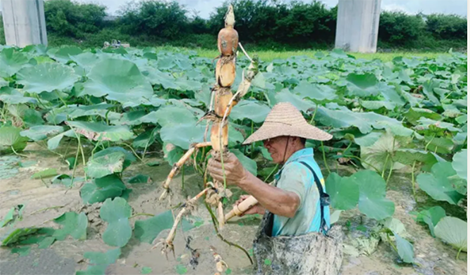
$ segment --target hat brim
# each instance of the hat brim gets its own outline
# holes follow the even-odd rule
[[[292,136],[304,138],[313,140],[324,141],[332,139],[332,135],[331,135],[320,129],[314,126],[307,124],[301,128],[281,123],[273,123],[263,124],[260,128],[247,138],[243,143],[244,145],[254,143],[252,142],[260,141],[281,136]]]

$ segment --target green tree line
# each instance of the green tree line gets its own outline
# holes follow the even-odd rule
[[[186,8],[177,2],[151,1],[130,2],[119,11],[119,15],[112,20],[107,20],[106,7],[94,4],[82,4],[67,0],[49,0],[44,3],[49,42],[51,45],[78,44],[84,47],[101,46],[103,42],[115,39],[130,43],[133,46],[171,45],[176,46],[214,48],[218,31],[223,27],[223,19],[229,2],[225,2],[215,9],[209,19],[204,19],[196,14],[191,14]],[[317,0],[308,3],[293,1],[287,4],[277,0],[235,0],[230,2],[236,11],[236,28],[239,32],[240,40],[253,47],[269,49],[304,49],[308,48],[327,49],[333,48],[334,44],[336,28],[337,7],[329,8]],[[384,12],[380,15],[378,47],[385,49],[413,49],[446,50],[450,48],[466,48],[467,26],[467,18],[455,15],[434,14],[428,15],[421,14],[411,15],[400,12]]]

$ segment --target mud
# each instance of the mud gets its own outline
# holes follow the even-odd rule
[[[39,249],[33,246],[28,256],[20,256],[5,248],[0,248],[0,274],[74,274],[78,270],[86,270],[87,264],[83,257],[84,252],[90,251],[103,252],[114,248],[107,246],[100,237],[107,225],[99,219],[100,204],[89,206],[83,206],[79,194],[80,182],[70,190],[61,185],[49,185],[50,180],[34,180],[30,178],[33,173],[49,168],[56,168],[59,173],[72,174],[65,163],[56,155],[35,144],[29,144],[23,154],[28,155],[21,161],[36,161],[30,166],[25,168],[17,167],[19,171],[11,177],[0,179],[0,217],[3,218],[10,208],[19,204],[25,204],[24,217],[14,227],[45,226],[56,226],[51,220],[68,211],[86,212],[89,222],[86,241],[77,241],[70,238],[63,241],[57,241],[47,249]],[[467,253],[461,253],[459,261],[455,259],[457,251],[431,236],[428,228],[415,222],[409,212],[415,210],[426,200],[420,197],[417,205],[410,192],[410,175],[396,174],[392,176],[387,197],[395,202],[396,209],[394,217],[403,222],[414,243],[415,258],[419,265],[401,264],[398,256],[386,243],[380,242],[375,250],[369,255],[350,256],[345,254],[343,259],[342,274],[467,274]],[[178,231],[174,242],[175,248],[175,257],[162,255],[159,249],[151,250],[151,244],[141,242],[133,237],[122,251],[121,257],[107,269],[106,274],[140,274],[143,267],[152,268],[151,274],[214,274],[216,270],[212,249],[217,251],[227,263],[233,274],[253,274],[253,269],[247,256],[240,250],[225,243],[216,236],[208,211],[201,204],[195,215],[203,219],[203,224],[187,232]],[[135,213],[159,214],[169,209],[168,202],[157,201],[161,191],[160,185],[172,168],[162,161],[162,166],[150,167],[136,161],[122,175],[127,187],[132,189],[128,201]],[[251,253],[252,243],[261,217],[252,217],[233,221],[220,232],[224,238],[241,246]],[[182,190],[182,178],[179,174],[172,183],[173,202],[183,202],[185,197],[195,195],[203,180],[189,168],[185,169],[184,188]],[[361,224],[370,229],[367,219],[356,209],[342,213],[339,223],[343,225],[344,234],[358,234],[354,228]],[[128,185],[128,179],[137,174],[143,174],[152,177],[152,183]],[[192,253],[186,246],[187,237],[191,237],[190,247],[199,251],[198,264],[191,264]],[[131,219],[132,227],[136,221],[149,218],[145,216],[138,216]],[[76,176],[84,176],[81,164],[76,171]],[[163,230],[157,238],[165,238],[170,230]],[[339,171],[342,175],[349,173],[351,169]],[[4,235],[7,229],[0,229],[0,235]],[[345,226],[349,220],[350,227]]]

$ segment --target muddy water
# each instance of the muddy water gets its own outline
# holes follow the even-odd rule
[[[0,217],[4,216],[11,207],[20,204],[26,204],[23,220],[17,223],[15,227],[42,226],[55,226],[51,220],[68,211],[84,211],[90,220],[86,241],[76,241],[72,239],[57,242],[47,249],[33,249],[29,255],[21,257],[16,254],[11,254],[8,249],[0,249],[0,274],[73,274],[77,270],[85,270],[87,265],[83,258],[83,253],[89,251],[104,252],[112,248],[103,243],[101,236],[107,226],[99,220],[99,204],[84,208],[79,197],[79,184],[68,190],[62,185],[45,185],[42,181],[30,179],[31,175],[47,168],[56,168],[59,173],[72,174],[66,164],[57,156],[34,144],[29,144],[24,154],[29,156],[22,161],[32,160],[37,162],[26,168],[18,168],[19,172],[13,177],[6,179],[0,179]],[[220,240],[215,233],[208,212],[202,204],[194,215],[202,218],[204,224],[186,232],[178,231],[174,242],[176,255],[162,255],[158,249],[152,250],[152,244],[138,242],[134,237],[122,251],[121,257],[107,269],[107,274],[140,274],[143,267],[152,268],[151,274],[194,274],[215,274],[215,267],[212,249],[216,250],[227,263],[233,274],[252,274],[250,262],[244,253]],[[410,176],[397,174],[392,177],[387,197],[395,202],[396,208],[394,216],[403,222],[414,244],[415,257],[418,265],[404,265],[399,263],[397,255],[387,244],[380,242],[376,250],[367,255],[349,256],[344,257],[342,274],[467,274],[466,253],[462,253],[459,260],[455,259],[456,251],[431,236],[428,228],[417,224],[408,213],[418,207],[410,193]],[[135,213],[159,214],[169,209],[168,202],[157,201],[161,191],[159,186],[170,171],[170,166],[163,164],[153,168],[136,162],[122,174],[126,185],[133,190],[128,200]],[[255,218],[243,225],[238,221],[229,224],[220,232],[226,239],[250,250],[258,222]],[[200,177],[186,168],[183,190],[181,175],[177,176],[172,183],[174,195],[171,202],[183,202],[185,197],[196,194],[202,181]],[[361,224],[368,229],[372,228],[373,221],[368,220],[355,209],[342,213],[339,223],[343,228],[346,235],[355,234],[360,237],[367,237],[367,233],[353,229]],[[137,174],[149,175],[154,181],[150,184],[127,184],[128,179]],[[186,246],[186,239],[191,238],[190,247],[197,250],[199,254],[197,265],[190,264],[191,252]],[[157,238],[165,238],[170,230],[163,230]],[[144,216],[139,216],[131,219],[132,226],[136,220],[149,218]],[[341,175],[352,171],[348,168],[339,171]],[[81,165],[77,170],[77,176],[83,176]],[[418,202],[425,201],[422,195]]]

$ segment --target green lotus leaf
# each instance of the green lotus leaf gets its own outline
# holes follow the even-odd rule
[[[119,114],[115,113],[118,115],[114,118],[110,118],[110,122],[115,125],[139,125],[143,122],[139,119],[148,114],[145,110],[137,110],[135,111],[127,112],[123,114]]]
[[[397,86],[391,86],[386,84],[382,82],[380,82],[378,86],[379,90],[381,94],[385,100],[386,101],[390,102],[396,106],[400,106],[400,107],[406,104],[406,100],[395,90],[397,90]]]
[[[100,55],[95,54],[88,52],[84,52],[86,53],[82,53],[75,55],[71,55],[70,58],[73,61],[83,68],[88,72],[95,64],[99,62],[101,58]]]
[[[50,135],[55,135],[63,132],[64,130],[65,129],[61,126],[43,125],[39,126],[32,126],[30,129],[20,132],[21,137],[22,136],[27,137],[34,141],[44,140],[45,139]]]
[[[47,143],[48,145],[48,149],[51,150],[55,150],[59,146],[60,142],[64,136],[72,137],[76,137],[73,130],[69,130],[67,131],[57,135],[54,137],[49,139]]]
[[[87,268],[87,270],[81,271],[77,271],[75,275],[92,275],[105,274],[107,267],[111,264],[115,263],[119,257],[121,253],[121,248],[109,250],[105,253],[97,252],[84,252],[84,258],[89,259],[90,264]]]
[[[132,229],[129,223],[129,219],[132,214],[132,209],[125,199],[117,197],[112,200],[109,198],[104,202],[100,210],[100,216],[102,220],[106,221],[108,225],[103,235],[103,239],[106,244],[113,246],[121,247],[125,246],[131,237],[132,233]]]
[[[384,169],[399,169],[403,167],[403,165],[399,163],[394,161],[392,157],[397,150],[406,143],[401,140],[394,137],[391,132],[385,132],[372,146],[361,146],[361,159],[363,160],[362,164],[365,168],[370,169],[376,168],[381,171]]]
[[[243,153],[236,149],[232,149],[231,151],[238,159],[242,164],[244,168],[248,170],[249,172],[255,176],[257,175],[257,163],[253,160],[244,155]]]
[[[235,120],[239,119],[240,120],[247,118],[251,120],[256,123],[263,123],[271,109],[268,106],[256,101],[243,100],[232,109],[230,114],[230,118]]]
[[[395,210],[395,206],[393,202],[385,198],[386,184],[383,178],[376,173],[372,171],[368,170],[362,170],[352,175],[351,178],[356,181],[356,182],[359,187],[359,210],[370,218],[381,220],[392,216]]]
[[[157,237],[160,232],[166,229],[170,229],[174,223],[174,219],[171,211],[166,211],[162,213],[150,218],[144,220],[140,220],[135,222],[135,226],[134,233],[136,238],[142,242],[145,242],[151,244],[153,240]]]
[[[189,149],[190,145],[193,143],[197,143],[202,142],[205,131],[206,126],[202,124],[196,124],[196,121],[191,123],[179,124],[170,124],[163,126],[160,132],[160,136],[163,141],[180,147],[185,150]]]
[[[74,212],[68,212],[53,220],[58,224],[63,226],[61,229],[54,230],[53,237],[59,240],[64,240],[70,234],[74,239],[81,240],[86,240],[86,231],[88,223],[87,216],[83,213],[78,214]]]
[[[428,100],[430,100],[434,105],[438,106],[441,104],[440,102],[434,94],[434,89],[439,87],[439,82],[435,80],[429,80],[422,84],[423,89],[423,93],[427,96]]]
[[[379,138],[383,135],[383,132],[379,131],[373,131],[369,133],[368,134],[359,136],[354,138],[354,142],[360,146],[371,146],[375,143],[376,143]]]
[[[397,106],[391,102],[385,101],[360,101],[361,106],[362,106],[367,109],[372,110],[376,110],[382,108],[384,108],[388,110],[392,110]]]
[[[24,85],[24,90],[30,93],[34,93],[38,94],[44,92],[51,92],[55,90],[61,91],[64,90],[69,91],[73,87],[74,83],[80,79],[80,77],[74,73],[73,69],[64,65],[56,63],[43,63],[38,65],[24,68],[17,72],[17,83]]]
[[[408,232],[407,232],[405,227],[403,223],[399,220],[395,218],[391,217],[390,217],[386,219],[385,219],[383,223],[384,227],[389,229],[395,234],[397,234],[403,237],[408,236],[409,236]]]
[[[71,127],[75,128],[75,132],[82,135],[91,140],[112,141],[121,141],[128,140],[134,137],[133,132],[126,126],[109,126],[103,123],[95,122],[69,121],[65,122]]]
[[[419,187],[435,200],[442,201],[446,201],[452,204],[456,204],[464,197],[457,192],[449,178],[457,174],[456,173],[452,166],[451,162],[437,162],[432,168],[430,173],[422,173],[417,176],[417,180]]]
[[[0,88],[0,101],[2,101],[8,104],[22,104],[29,103],[36,104],[38,103],[37,99],[31,97],[27,97],[18,91],[12,88],[8,87],[2,87],[4,88]],[[1,82],[2,80],[0,77],[0,87],[2,86]],[[5,84],[8,85],[8,83]]]
[[[458,124],[463,124],[467,123],[467,115],[463,115],[461,116],[460,116],[455,119]]]
[[[107,154],[103,154],[99,156],[94,155],[87,163],[87,167],[85,169],[87,175],[93,178],[100,178],[114,173],[118,173],[123,171],[124,161],[126,157],[123,152],[108,152]]]
[[[71,60],[72,60],[72,56],[80,55],[83,51],[78,47],[74,46],[61,46],[63,47],[59,48],[54,51],[50,51],[49,54],[51,57],[61,62],[62,63],[66,63]]]
[[[20,135],[21,129],[19,128],[9,126],[5,126],[0,128],[0,153],[8,153],[13,152],[13,150],[17,152],[21,152],[25,148],[27,144],[28,138],[24,137]]]
[[[84,83],[84,88],[79,96],[90,95],[97,97],[105,96],[109,100],[114,100],[124,104],[129,101],[138,103],[146,101],[152,97],[153,93],[153,89],[148,81],[140,72],[136,65],[130,61],[118,59],[104,59],[96,64],[91,70],[88,76],[89,80]]]
[[[57,170],[54,168],[50,168],[37,172],[31,176],[31,179],[40,179],[53,177],[57,175]]]
[[[348,82],[347,86],[351,96],[352,95],[362,97],[367,97],[376,95],[379,93],[379,89],[376,86],[379,82],[376,76],[368,73],[362,74],[351,73],[347,75],[346,80]]]
[[[9,82],[5,81],[1,76],[0,79],[0,88],[4,88],[2,87],[7,86],[9,85]]]
[[[274,95],[275,100],[271,102],[271,106],[273,106],[278,103],[283,102],[288,102],[295,106],[298,110],[305,112],[310,109],[315,107],[314,103],[308,100],[304,100],[299,96],[290,92],[288,89],[284,89]]]
[[[129,179],[129,183],[132,184],[149,183],[153,182],[152,181],[152,179],[148,176],[140,174],[139,174]]]
[[[174,145],[170,143],[165,143],[163,144],[164,160],[168,162],[170,166],[172,166],[184,155],[185,151],[179,147]]]
[[[25,65],[28,63],[28,59],[26,55],[22,53],[17,51],[13,48],[4,48],[0,53],[0,78],[7,78],[14,75],[16,73]]]
[[[150,146],[156,141],[158,134],[158,132],[156,128],[152,128],[154,129],[149,129],[144,132],[135,138],[132,144],[133,147],[136,148],[145,148]]]
[[[453,217],[443,217],[439,222],[434,229],[436,236],[446,243],[450,244],[453,248],[467,252],[467,222],[457,218]]]
[[[454,146],[452,139],[445,137],[440,137],[428,136],[424,136],[424,141],[427,147],[427,150],[438,153],[443,154],[449,154],[451,153]]]
[[[292,93],[298,94],[299,96],[303,98],[307,97],[313,100],[313,101],[334,100],[337,96],[334,90],[330,87],[326,85],[313,84],[306,81],[301,81],[292,91]]]
[[[453,156],[452,166],[457,173],[458,176],[466,180],[467,180],[467,149],[465,149],[457,153]]]
[[[442,104],[443,107],[445,111],[442,114],[447,117],[454,118],[455,118],[462,114],[458,108],[453,104]]]
[[[83,203],[88,204],[92,204],[98,202],[103,202],[108,198],[112,198],[120,196],[126,188],[122,181],[119,177],[114,174],[103,177],[96,179],[91,183],[87,183],[81,188],[80,193]]]
[[[436,206],[422,211],[417,215],[417,221],[419,222],[423,222],[427,224],[430,230],[432,236],[435,237],[434,229],[435,227],[442,218],[446,216],[445,210],[441,207],[440,206]]]
[[[326,188],[326,192],[329,194],[331,201],[331,206],[336,209],[341,210],[346,210],[353,209],[358,204],[359,198],[359,188],[357,183],[353,179],[345,177],[341,177],[337,174],[333,172],[328,177],[325,184]]]
[[[409,263],[414,263],[414,255],[413,246],[406,240],[401,237],[397,234],[394,234],[396,242],[398,253],[400,257],[404,262]]]
[[[163,127],[168,125],[169,126],[180,124],[186,124],[192,122],[196,122],[197,120],[194,114],[188,109],[183,107],[183,108],[172,105],[167,106],[163,107],[156,111],[152,112],[138,119],[143,123],[148,123],[159,124]]]
[[[114,107],[116,105],[109,104],[102,104],[96,104],[89,106],[71,106],[67,108],[63,111],[69,118],[74,120],[79,117],[88,116],[99,116],[106,119],[110,121],[117,120],[121,118],[121,114],[115,113],[107,109]]]
[[[394,135],[409,136],[413,133],[413,131],[405,127],[398,121],[394,119],[371,112],[363,113],[359,113],[340,108],[336,108],[328,109],[330,108],[319,107],[317,111],[315,119],[323,124],[323,125],[338,128],[357,127],[364,135],[370,132],[374,129],[390,129]]]
[[[173,76],[169,73],[163,72],[157,69],[149,67],[147,67],[143,72],[142,70],[142,74],[146,76],[147,80],[152,84],[155,85],[162,85],[162,86],[165,90],[170,89],[179,90],[180,88],[176,82],[176,80],[174,76]]]
[[[452,123],[442,122],[444,121],[438,121],[422,117],[417,121],[418,125],[415,127],[417,130],[422,132],[429,129],[431,130],[434,128],[443,129],[454,132],[458,132],[462,131],[460,129],[455,127]]]

